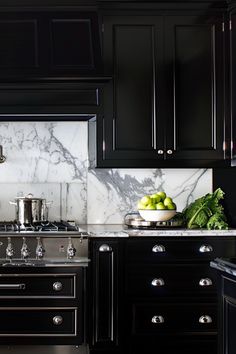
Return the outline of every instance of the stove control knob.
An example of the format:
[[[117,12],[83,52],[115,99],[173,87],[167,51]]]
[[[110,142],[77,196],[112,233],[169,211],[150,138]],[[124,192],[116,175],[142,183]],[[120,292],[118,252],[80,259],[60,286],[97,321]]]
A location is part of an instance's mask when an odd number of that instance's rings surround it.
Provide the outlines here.
[[[63,286],[61,282],[54,282],[53,285],[53,290],[56,291],[61,291],[63,287]]]
[[[61,325],[63,321],[63,317],[58,315],[59,316],[54,316],[53,319],[53,324],[56,325]]]

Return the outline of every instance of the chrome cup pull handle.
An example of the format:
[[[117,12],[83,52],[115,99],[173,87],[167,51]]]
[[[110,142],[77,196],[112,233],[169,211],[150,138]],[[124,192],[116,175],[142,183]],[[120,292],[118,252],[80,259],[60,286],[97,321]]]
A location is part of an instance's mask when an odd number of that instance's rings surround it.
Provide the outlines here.
[[[108,252],[112,251],[112,247],[108,246],[110,245],[104,244],[99,247],[99,252]]]
[[[154,245],[152,249],[152,252],[155,253],[161,253],[166,252],[165,246],[164,246],[160,244],[161,245]]]
[[[164,323],[164,317],[160,315],[156,315],[152,317],[151,322],[154,324],[159,324]]]
[[[212,318],[208,315],[202,315],[199,319],[199,323],[204,324],[212,323]]]
[[[204,253],[213,252],[213,247],[210,245],[201,245],[199,249],[199,252]]]
[[[161,278],[154,278],[151,283],[152,286],[159,287],[164,286],[165,284],[164,280]]]
[[[199,280],[199,286],[206,287],[211,286],[213,283],[211,279],[209,278],[203,278]]]

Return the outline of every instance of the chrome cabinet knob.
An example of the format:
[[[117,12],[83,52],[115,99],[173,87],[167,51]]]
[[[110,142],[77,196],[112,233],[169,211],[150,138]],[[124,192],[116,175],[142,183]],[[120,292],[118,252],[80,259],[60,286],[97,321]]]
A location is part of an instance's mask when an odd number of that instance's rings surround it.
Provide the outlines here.
[[[173,154],[173,150],[169,149],[167,151],[168,156],[169,155]]]
[[[154,278],[151,283],[152,286],[159,287],[164,286],[165,284],[164,280],[161,278]]]
[[[155,245],[154,247],[153,245],[152,252],[157,253],[165,252],[166,250],[164,246],[162,245]]]
[[[213,251],[213,247],[210,245],[201,245],[199,249],[199,252],[203,253],[212,252]]]
[[[99,252],[108,252],[112,251],[112,247],[108,246],[110,245],[104,244],[99,247]]]
[[[164,151],[160,149],[156,152],[161,155],[164,154]]]
[[[61,291],[63,287],[63,286],[61,282],[54,282],[53,285],[53,290],[56,291]]]
[[[152,317],[151,321],[152,323],[157,324],[164,323],[164,317],[160,315],[156,315]]]
[[[201,280],[200,278],[199,285],[203,287],[211,286],[213,284],[211,279],[209,278],[202,278]]]
[[[56,325],[61,325],[63,321],[63,317],[58,315],[59,316],[54,316],[53,319],[53,324]]]
[[[199,323],[203,324],[212,323],[212,318],[208,315],[202,315],[199,319]]]

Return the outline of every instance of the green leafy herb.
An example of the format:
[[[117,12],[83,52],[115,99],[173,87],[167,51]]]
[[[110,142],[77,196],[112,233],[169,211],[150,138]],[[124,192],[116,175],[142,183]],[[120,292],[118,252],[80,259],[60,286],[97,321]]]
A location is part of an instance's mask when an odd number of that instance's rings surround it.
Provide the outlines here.
[[[219,188],[212,193],[213,194],[209,193],[202,197],[197,199],[186,208],[183,210],[183,214],[184,218],[187,228],[192,229],[197,228],[218,229],[228,229],[228,226],[224,212],[223,206],[219,202],[224,196],[224,192]]]

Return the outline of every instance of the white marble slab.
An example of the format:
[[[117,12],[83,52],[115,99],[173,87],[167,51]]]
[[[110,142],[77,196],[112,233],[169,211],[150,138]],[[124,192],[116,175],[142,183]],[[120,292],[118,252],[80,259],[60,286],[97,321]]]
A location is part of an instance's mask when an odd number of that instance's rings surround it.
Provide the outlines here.
[[[88,171],[88,182],[87,199],[88,207],[87,220],[88,224],[119,224],[123,223],[125,213],[137,210],[137,202],[144,194],[151,194],[159,190],[164,190],[167,194],[173,198],[177,206],[178,211],[181,211],[195,199],[207,193],[212,192],[212,169],[92,169]]]
[[[88,131],[86,122],[6,122],[0,124],[0,143],[3,147],[3,151],[6,158],[6,162],[0,165],[0,183],[8,182],[15,183],[44,183],[53,182],[57,183],[64,182],[85,182],[88,164]]]

